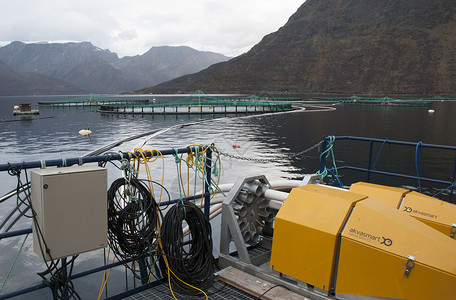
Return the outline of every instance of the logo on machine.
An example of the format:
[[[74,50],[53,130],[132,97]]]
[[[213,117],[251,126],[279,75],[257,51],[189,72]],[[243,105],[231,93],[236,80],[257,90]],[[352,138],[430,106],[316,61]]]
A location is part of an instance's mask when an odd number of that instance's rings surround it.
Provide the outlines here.
[[[365,232],[358,230],[354,228],[350,228],[349,233],[349,235],[355,236],[364,240],[368,241],[377,242],[381,245],[384,245],[388,247],[392,245],[393,244],[393,240],[389,238],[383,236],[375,235]]]
[[[439,218],[438,217],[437,215],[425,212],[420,211],[412,208],[413,207],[408,206],[404,206],[404,207],[403,211],[409,213],[417,214],[428,217],[435,219]]]
[[[392,245],[393,241],[391,239],[387,238],[386,238],[382,236],[382,241],[379,243],[389,247],[390,246]]]
[[[414,210],[410,207],[404,206],[404,210],[402,210],[408,213],[410,213]]]

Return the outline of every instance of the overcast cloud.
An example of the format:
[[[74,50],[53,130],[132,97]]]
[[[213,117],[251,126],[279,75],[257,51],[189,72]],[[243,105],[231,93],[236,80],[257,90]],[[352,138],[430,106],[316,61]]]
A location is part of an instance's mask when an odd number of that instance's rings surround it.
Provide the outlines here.
[[[12,41],[32,42],[45,41],[89,41],[96,46],[116,52],[120,57],[142,54],[154,46],[189,46],[198,50],[218,52],[230,56],[236,56],[246,52],[261,40],[264,35],[275,31],[285,24],[290,16],[303,4],[305,0],[181,0],[92,0],[88,1],[84,0],[0,0],[0,47]]]

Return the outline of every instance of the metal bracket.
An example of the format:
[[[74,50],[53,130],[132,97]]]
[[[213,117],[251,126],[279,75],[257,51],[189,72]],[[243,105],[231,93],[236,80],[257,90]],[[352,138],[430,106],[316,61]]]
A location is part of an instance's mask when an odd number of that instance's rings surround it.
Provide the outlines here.
[[[320,175],[316,174],[305,174],[305,175],[302,181],[302,185],[315,184],[322,184],[323,182]]]
[[[414,256],[408,255],[408,258],[406,262],[406,269],[404,273],[404,277],[408,278],[410,272],[413,267],[414,267],[416,258]]]

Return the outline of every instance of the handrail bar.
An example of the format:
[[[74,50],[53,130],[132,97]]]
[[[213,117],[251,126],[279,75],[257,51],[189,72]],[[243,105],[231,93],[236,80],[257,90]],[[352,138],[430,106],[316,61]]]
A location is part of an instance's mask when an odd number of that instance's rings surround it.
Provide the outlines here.
[[[129,154],[122,154],[118,153],[116,154],[108,154],[93,156],[77,157],[61,159],[53,159],[41,161],[34,161],[18,163],[14,163],[0,164],[0,171],[8,171],[12,167],[23,169],[40,168],[44,165],[47,167],[54,166],[61,167],[65,165],[68,166],[88,163],[99,162],[104,162],[114,160],[120,160]],[[163,155],[169,155],[176,154],[175,149],[169,149],[165,150],[160,150],[144,151],[147,157],[159,155],[159,151]],[[177,149],[177,154],[185,153],[189,153],[193,150],[190,147]],[[140,157],[140,152],[134,152],[134,155]]]
[[[361,171],[367,174],[366,182],[370,182],[371,178],[371,174],[379,174],[389,176],[401,177],[402,178],[418,180],[419,191],[422,192],[421,181],[425,181],[429,182],[449,185],[450,191],[450,197],[449,202],[452,202],[453,194],[456,187],[456,146],[441,145],[418,142],[410,142],[384,139],[349,136],[324,136],[322,139],[322,145],[320,159],[320,174],[324,174],[326,169],[326,161],[332,146],[332,143],[337,140],[348,140],[365,142],[369,144],[368,164],[366,168],[351,166],[337,167],[335,166],[330,170],[334,172],[336,169],[348,169],[357,171]],[[415,147],[415,162],[417,175],[416,176],[391,172],[390,170],[386,171],[379,171],[375,170],[376,162],[372,168],[373,154],[373,147],[374,143],[382,144],[378,155],[379,156],[384,144]],[[422,155],[420,151],[424,148],[455,151],[455,153],[453,170],[449,181],[439,179],[422,177],[418,166],[418,162],[421,166]],[[391,150],[389,146],[388,155],[391,155]]]
[[[350,166],[343,166],[339,167],[338,165],[337,169],[340,170],[346,169],[351,170],[363,172],[367,173],[368,172],[377,174],[386,175],[405,178],[412,179],[416,179],[417,181],[418,177],[417,176],[402,174],[398,173],[381,171],[369,169]],[[420,180],[425,181],[436,183],[445,184],[451,185],[453,183],[451,181],[447,181],[430,178],[423,177],[419,177]],[[333,168],[329,170],[333,171]]]
[[[336,136],[335,139],[338,140],[344,139],[351,140],[360,141],[385,143],[401,145],[412,146],[417,146],[418,143],[414,142],[410,142],[394,140],[384,139],[373,138],[369,138],[350,136]],[[431,144],[421,143],[420,146],[431,148],[434,148],[450,150],[456,150],[456,146],[441,145],[435,144]],[[324,140],[328,140],[328,137],[324,137]]]

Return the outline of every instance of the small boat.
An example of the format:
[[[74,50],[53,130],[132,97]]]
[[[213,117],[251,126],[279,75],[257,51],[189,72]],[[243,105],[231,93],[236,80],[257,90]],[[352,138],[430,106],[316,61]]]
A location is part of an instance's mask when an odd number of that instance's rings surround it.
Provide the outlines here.
[[[35,115],[39,114],[39,110],[31,108],[31,104],[29,103],[25,104],[20,104],[20,106],[14,106],[13,111],[13,115]]]

